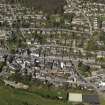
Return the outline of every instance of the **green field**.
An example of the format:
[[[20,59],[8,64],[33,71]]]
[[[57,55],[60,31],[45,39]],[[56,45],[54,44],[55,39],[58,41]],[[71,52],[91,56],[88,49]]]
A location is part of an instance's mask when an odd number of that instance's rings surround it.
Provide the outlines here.
[[[102,98],[104,97],[100,97],[100,99],[101,105],[105,105],[105,99]]]
[[[4,86],[0,86],[0,105],[70,105],[72,104],[61,101],[57,100],[49,99],[42,97],[39,95],[34,93],[28,92],[22,90],[18,90],[8,87]]]
[[[27,90],[15,89],[9,86],[5,86],[3,82],[2,81],[1,79],[0,82],[0,105],[80,105],[82,104],[78,104],[68,103],[67,98],[68,91],[69,92],[75,92],[80,93],[78,92],[85,94],[87,94],[87,92],[81,91],[78,89],[73,90],[72,88],[67,90],[68,89],[63,89],[62,87],[56,88],[52,86],[50,87],[46,85],[40,84],[42,85],[32,83],[30,86],[31,87]],[[62,97],[63,98],[62,100],[58,100],[58,97]],[[103,99],[102,101],[102,105],[105,105]],[[89,92],[88,94],[90,94]]]

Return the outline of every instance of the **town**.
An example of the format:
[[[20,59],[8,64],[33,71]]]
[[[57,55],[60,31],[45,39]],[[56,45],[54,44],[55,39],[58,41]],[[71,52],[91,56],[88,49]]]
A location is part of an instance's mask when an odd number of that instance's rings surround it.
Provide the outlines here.
[[[56,88],[63,88],[67,90],[71,88],[75,90],[78,89],[81,91],[84,91],[92,95],[82,96],[80,94],[76,94],[75,91],[69,93],[69,101],[75,103],[72,105],[81,105],[87,103],[86,105],[101,105],[99,100],[99,96],[102,96],[103,99],[105,99],[105,49],[105,35],[104,37],[105,31],[105,4],[103,3],[92,2],[83,0],[66,0],[67,4],[63,8],[65,13],[59,14],[48,14],[40,10],[40,11],[36,10],[36,11],[32,8],[26,7],[20,4],[18,1],[14,4],[7,4],[4,2],[0,4],[0,79],[4,82],[6,86],[9,86],[18,89],[22,89],[27,90],[30,86],[31,82],[35,83],[37,82],[43,85],[47,85],[49,87],[53,86]],[[83,99],[72,99],[73,95],[75,97],[83,97]],[[59,96],[58,99],[61,100],[65,100],[63,96]],[[40,105],[46,105],[44,104],[37,104]],[[81,104],[75,104],[76,102]],[[21,104],[24,105],[29,105],[27,104]]]

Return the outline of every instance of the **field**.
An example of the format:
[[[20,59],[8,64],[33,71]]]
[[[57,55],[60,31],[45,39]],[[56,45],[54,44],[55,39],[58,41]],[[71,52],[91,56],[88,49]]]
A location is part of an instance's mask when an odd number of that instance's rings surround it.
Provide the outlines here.
[[[22,90],[18,90],[5,86],[0,86],[0,105],[71,105],[69,102],[69,104],[65,102],[51,99],[49,99],[42,97],[39,95],[31,92],[27,92]]]
[[[66,89],[59,87],[61,88],[56,88],[52,86],[50,88],[48,85],[40,84],[41,85],[34,83],[36,84],[32,83],[34,84],[31,83],[30,88],[27,90],[15,89],[9,86],[5,86],[3,82],[0,79],[0,105],[75,105],[72,103],[68,103],[67,98],[67,93],[71,91],[71,92],[75,92],[80,93],[78,92],[82,93],[81,92],[84,94],[90,94],[90,93],[82,91],[78,90],[80,89],[73,90],[75,89],[68,89],[64,90]],[[62,97],[62,100],[58,100],[58,97]],[[103,100],[102,100],[102,105],[104,105],[103,101],[104,102]]]
[[[104,97],[100,97],[101,105],[105,105],[105,99],[102,98]]]

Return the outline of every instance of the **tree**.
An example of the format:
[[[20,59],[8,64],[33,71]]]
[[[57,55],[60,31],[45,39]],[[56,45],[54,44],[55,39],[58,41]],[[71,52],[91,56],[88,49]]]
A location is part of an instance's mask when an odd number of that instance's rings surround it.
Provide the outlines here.
[[[0,62],[0,72],[2,72],[3,68],[6,64],[5,62]]]
[[[30,49],[28,47],[27,52],[27,54],[30,55],[31,53]]]
[[[90,75],[91,75],[91,71],[89,70],[91,70],[90,66],[83,64],[84,63],[80,61],[78,65],[78,70],[79,68],[80,73],[86,77]]]

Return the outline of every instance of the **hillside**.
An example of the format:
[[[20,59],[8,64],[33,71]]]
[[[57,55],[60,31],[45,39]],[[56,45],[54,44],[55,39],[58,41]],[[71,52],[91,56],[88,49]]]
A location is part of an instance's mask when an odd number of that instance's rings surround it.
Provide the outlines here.
[[[14,3],[18,2],[25,6],[29,7],[33,7],[36,11],[37,8],[37,10],[41,10],[49,13],[62,13],[63,12],[63,8],[65,4],[66,6],[66,0],[5,0],[5,2],[10,3]]]
[[[80,0],[83,1],[88,2],[86,1],[91,2],[102,3],[102,4],[105,3],[105,0]]]
[[[1,86],[0,87],[0,105],[69,105],[71,104],[64,103],[64,102],[51,99],[44,98],[34,93],[27,92],[22,90],[17,90],[9,87]]]

